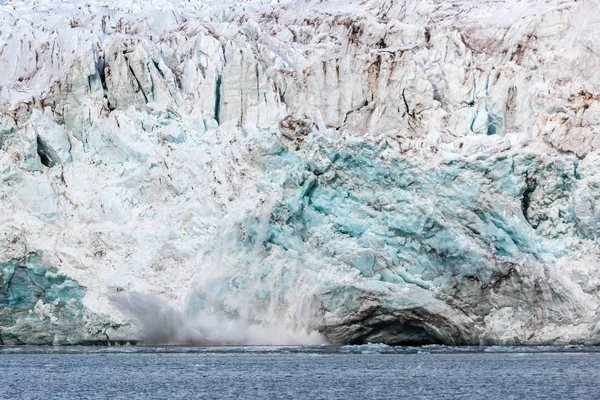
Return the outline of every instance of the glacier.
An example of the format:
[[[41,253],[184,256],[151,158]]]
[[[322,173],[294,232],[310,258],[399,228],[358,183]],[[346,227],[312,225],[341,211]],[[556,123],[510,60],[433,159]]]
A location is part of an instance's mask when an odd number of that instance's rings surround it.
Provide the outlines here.
[[[509,0],[497,3],[468,0],[304,0],[219,2],[171,0],[71,1],[3,0],[0,11],[0,344],[80,344],[120,342],[228,344],[360,344],[531,345],[597,344],[600,340],[600,43],[595,39],[600,28],[599,0]]]

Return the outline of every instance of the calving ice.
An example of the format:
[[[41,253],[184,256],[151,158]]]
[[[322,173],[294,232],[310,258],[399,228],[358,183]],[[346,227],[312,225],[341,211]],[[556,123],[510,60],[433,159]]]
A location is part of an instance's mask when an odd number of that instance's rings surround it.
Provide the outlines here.
[[[239,2],[232,3],[165,0],[3,1],[0,14],[0,344],[69,344],[123,341],[214,344],[362,344],[594,344],[599,342],[600,232],[600,43],[595,39],[600,26],[598,1],[527,0],[502,2],[407,0]]]

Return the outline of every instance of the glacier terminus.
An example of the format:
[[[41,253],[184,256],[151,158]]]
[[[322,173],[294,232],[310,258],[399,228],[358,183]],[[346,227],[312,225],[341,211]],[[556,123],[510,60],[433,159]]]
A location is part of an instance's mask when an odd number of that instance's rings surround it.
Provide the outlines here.
[[[225,2],[172,0],[2,0],[0,8],[0,344],[79,344],[109,342],[232,344],[361,344],[534,345],[599,344],[600,338],[600,2],[596,0],[290,0]]]

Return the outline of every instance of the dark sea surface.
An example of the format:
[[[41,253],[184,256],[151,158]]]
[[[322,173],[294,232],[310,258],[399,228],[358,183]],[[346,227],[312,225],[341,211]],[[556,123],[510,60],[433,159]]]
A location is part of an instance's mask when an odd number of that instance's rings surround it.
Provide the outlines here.
[[[0,399],[494,399],[600,399],[600,353],[597,348],[581,347],[493,347],[481,348],[431,346],[412,348],[366,345],[337,347],[322,346],[273,348],[253,347],[228,347],[206,348],[184,347],[17,347],[0,347]]]

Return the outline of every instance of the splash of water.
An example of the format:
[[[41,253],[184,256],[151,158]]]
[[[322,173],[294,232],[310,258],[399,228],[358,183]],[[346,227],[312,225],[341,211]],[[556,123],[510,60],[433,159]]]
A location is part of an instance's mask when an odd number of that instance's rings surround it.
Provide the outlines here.
[[[318,333],[305,331],[291,332],[283,328],[261,324],[254,324],[242,319],[228,319],[208,314],[202,314],[190,316],[170,306],[154,295],[134,293],[113,296],[112,300],[124,313],[138,322],[143,341],[147,344],[192,345],[208,346],[223,345],[251,345],[255,346],[278,345],[309,345],[326,344],[324,337]]]

